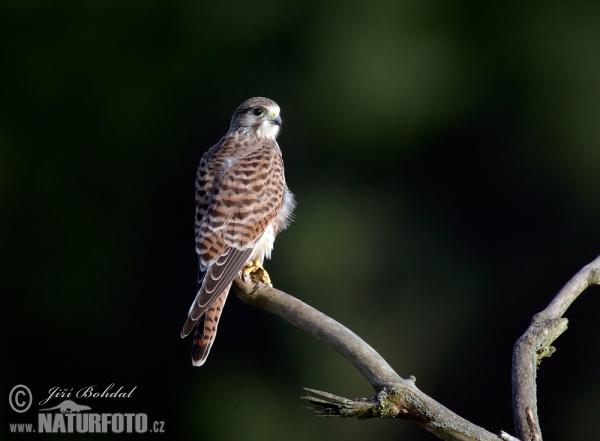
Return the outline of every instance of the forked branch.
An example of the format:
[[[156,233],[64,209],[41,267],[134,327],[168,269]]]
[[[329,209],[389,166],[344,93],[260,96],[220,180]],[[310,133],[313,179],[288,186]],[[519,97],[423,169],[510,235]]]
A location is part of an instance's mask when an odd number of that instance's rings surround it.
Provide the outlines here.
[[[374,398],[354,401],[325,392],[307,390],[318,397],[305,397],[317,407],[319,415],[354,417],[363,419],[377,417],[391,417],[415,420],[426,429],[445,440],[462,440],[499,441],[499,437],[457,415],[419,390],[412,380],[402,379],[375,350],[354,333],[339,323],[296,298],[274,288],[237,278],[232,285],[240,299],[249,304],[269,311],[311,334],[334,348],[353,364],[368,380],[378,393]]]
[[[513,385],[513,414],[517,436],[524,440],[542,441],[542,437],[537,410],[536,372],[543,358],[550,356],[556,349],[550,345],[567,329],[568,320],[562,317],[568,308],[587,287],[600,284],[600,256],[583,268],[565,285],[544,310],[534,316],[530,325],[523,335],[515,343],[513,354],[512,381]]]
[[[409,419],[415,421],[438,437],[445,440],[492,440],[518,441],[520,440],[502,431],[499,436],[473,424],[454,413],[419,390],[413,380],[401,378],[378,353],[353,332],[329,317],[290,295],[271,287],[236,278],[233,285],[238,296],[245,302],[273,313],[330,345],[352,363],[367,379],[378,393],[375,397],[352,400],[325,392],[307,389],[308,395],[303,398],[315,405],[318,416],[349,417],[363,419],[376,417]],[[513,360],[513,409],[518,438],[524,441],[542,441],[537,414],[535,379],[535,372],[542,358],[549,356],[554,350],[550,344],[567,329],[567,320],[561,317],[570,305],[589,285],[600,284],[600,257],[585,267],[567,283],[546,309],[534,317],[531,325],[515,345]]]

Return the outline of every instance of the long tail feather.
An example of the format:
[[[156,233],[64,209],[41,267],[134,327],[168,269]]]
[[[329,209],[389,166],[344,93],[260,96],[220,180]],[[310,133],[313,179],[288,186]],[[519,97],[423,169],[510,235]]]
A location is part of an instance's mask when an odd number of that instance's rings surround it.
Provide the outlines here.
[[[227,286],[206,311],[203,321],[196,324],[192,349],[192,364],[195,366],[202,366],[205,362],[216,337],[218,322],[231,286]]]
[[[189,311],[188,316],[181,333],[182,338],[186,337],[194,328],[196,324],[223,291],[228,291],[235,277],[244,266],[252,252],[252,247],[241,251],[230,247],[219,259],[210,266],[203,275],[202,282],[194,301],[191,306]]]

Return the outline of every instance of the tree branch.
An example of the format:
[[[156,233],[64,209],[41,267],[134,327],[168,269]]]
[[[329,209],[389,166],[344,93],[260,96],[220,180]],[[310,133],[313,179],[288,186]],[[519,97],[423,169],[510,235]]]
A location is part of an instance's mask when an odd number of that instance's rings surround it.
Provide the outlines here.
[[[551,356],[555,349],[551,345],[567,328],[568,320],[562,317],[569,307],[588,286],[595,285],[600,285],[600,256],[580,270],[561,290],[544,310],[534,316],[529,327],[521,337],[515,343],[513,354],[512,381],[513,385],[513,414],[517,436],[524,440],[542,441],[542,437],[537,410],[536,371],[543,358]]]
[[[237,277],[233,285],[239,298],[246,303],[269,311],[327,343],[349,360],[367,379],[375,389],[380,389],[387,385],[405,382],[377,352],[353,332],[331,318],[294,297],[272,287],[261,284],[257,286],[254,282],[244,283]]]
[[[414,420],[441,439],[467,441],[467,440],[496,441],[503,439],[473,424],[454,413],[419,390],[414,383],[414,379],[407,380],[400,377],[378,353],[353,332],[329,317],[290,295],[271,287],[236,278],[233,284],[234,289],[241,300],[253,306],[259,307],[275,314],[333,347],[354,365],[368,380],[378,393],[374,398],[354,401],[328,393],[307,389],[320,397],[304,397],[317,406],[319,415],[362,418],[390,417]]]

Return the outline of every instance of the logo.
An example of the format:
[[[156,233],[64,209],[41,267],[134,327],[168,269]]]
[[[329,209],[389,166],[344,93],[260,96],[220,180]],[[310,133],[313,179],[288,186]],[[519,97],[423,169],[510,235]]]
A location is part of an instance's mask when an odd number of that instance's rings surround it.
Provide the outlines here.
[[[39,402],[40,406],[46,406],[38,410],[37,424],[9,424],[10,432],[15,433],[132,433],[164,433],[164,421],[154,421],[149,424],[148,416],[144,413],[93,413],[90,405],[78,403],[70,399],[64,399],[72,396],[77,399],[121,399],[130,398],[138,386],[125,390],[123,386],[116,388],[114,383],[103,389],[98,389],[96,385],[85,387],[77,390],[73,388],[53,387],[48,390],[48,396]],[[16,413],[24,413],[30,409],[33,401],[33,396],[30,389],[24,385],[20,384],[13,387],[9,394],[9,404]],[[49,400],[63,399],[60,403],[51,406]]]
[[[13,387],[9,394],[9,403],[11,407],[15,412],[19,413],[23,413],[27,411],[30,407],[32,403],[33,399],[32,393],[28,387],[24,385],[20,384]]]
[[[57,406],[49,408],[39,410],[40,412],[44,411],[55,410],[59,410],[63,413],[78,413],[81,411],[92,410],[89,406],[80,405],[70,400],[65,400]]]

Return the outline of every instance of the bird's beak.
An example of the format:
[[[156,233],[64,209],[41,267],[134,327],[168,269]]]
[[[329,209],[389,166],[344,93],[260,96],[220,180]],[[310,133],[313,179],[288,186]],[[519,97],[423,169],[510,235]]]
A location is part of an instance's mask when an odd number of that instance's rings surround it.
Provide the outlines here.
[[[270,122],[279,126],[281,126],[282,122],[281,116],[279,115],[269,119]]]

